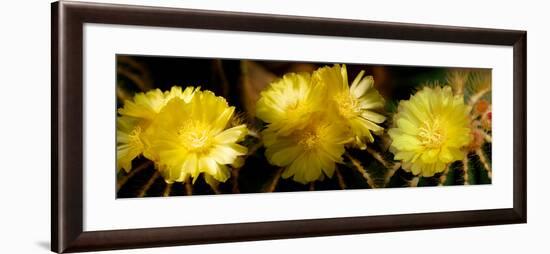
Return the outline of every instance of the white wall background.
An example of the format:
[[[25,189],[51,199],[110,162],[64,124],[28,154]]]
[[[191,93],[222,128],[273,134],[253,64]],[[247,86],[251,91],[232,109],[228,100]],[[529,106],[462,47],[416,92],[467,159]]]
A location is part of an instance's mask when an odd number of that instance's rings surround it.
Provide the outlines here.
[[[543,103],[550,98],[550,82],[547,74],[550,42],[548,8],[545,1],[516,1],[512,2],[464,0],[452,1],[422,0],[379,1],[351,0],[326,1],[284,0],[208,0],[179,1],[175,0],[154,1],[122,0],[113,1],[103,0],[110,2],[150,4],[193,8],[362,19],[435,24],[516,29],[528,30],[528,138],[529,164],[528,185],[528,224],[359,235],[238,243],[117,251],[111,253],[208,253],[335,253],[345,251],[351,253],[467,253],[496,252],[515,253],[521,252],[538,253],[548,253],[550,248],[547,244],[550,208],[549,197],[550,170],[545,157],[549,136],[545,131],[550,123],[547,105]],[[5,1],[0,11],[0,146],[1,150],[0,157],[0,232],[3,238],[0,242],[0,253],[47,253],[49,248],[50,224],[50,0],[27,1]]]

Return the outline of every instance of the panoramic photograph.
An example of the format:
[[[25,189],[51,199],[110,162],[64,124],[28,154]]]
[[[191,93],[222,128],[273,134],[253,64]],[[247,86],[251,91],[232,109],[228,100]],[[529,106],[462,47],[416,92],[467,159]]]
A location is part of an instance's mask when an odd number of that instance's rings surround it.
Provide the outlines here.
[[[116,198],[162,197],[177,196],[280,192],[477,185],[491,184],[492,172],[491,166],[492,134],[491,69],[420,66],[405,66],[352,63],[334,63],[160,56],[116,55],[116,82],[117,108],[113,109],[116,116]]]

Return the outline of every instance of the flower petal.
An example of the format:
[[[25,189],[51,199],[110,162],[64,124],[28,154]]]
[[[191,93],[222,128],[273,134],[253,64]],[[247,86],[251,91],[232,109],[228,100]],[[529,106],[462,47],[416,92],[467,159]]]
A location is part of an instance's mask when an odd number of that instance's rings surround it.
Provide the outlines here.
[[[234,143],[240,141],[247,135],[248,131],[246,127],[247,126],[243,124],[223,131],[215,137],[216,142],[221,144],[225,144]]]

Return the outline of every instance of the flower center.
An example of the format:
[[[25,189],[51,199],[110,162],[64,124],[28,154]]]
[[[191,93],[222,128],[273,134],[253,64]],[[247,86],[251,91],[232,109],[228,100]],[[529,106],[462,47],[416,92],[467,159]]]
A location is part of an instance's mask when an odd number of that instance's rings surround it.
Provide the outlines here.
[[[181,142],[186,149],[192,152],[201,153],[205,152],[209,149],[212,144],[212,136],[209,131],[208,125],[198,121],[187,121],[178,129],[177,133],[179,137]]]
[[[357,100],[356,100],[350,96],[343,93],[338,95],[334,96],[334,101],[335,99],[338,110],[338,111],[343,117],[348,118],[356,116],[358,112],[357,111]]]
[[[424,147],[429,148],[440,148],[443,143],[445,138],[444,131],[439,120],[440,119],[435,119],[433,122],[425,121],[423,125],[419,130],[421,131],[418,134],[419,139]]]
[[[307,128],[297,133],[296,138],[298,142],[298,144],[304,148],[304,150],[308,151],[313,149],[319,144],[320,140],[320,136],[318,130],[315,128]]]

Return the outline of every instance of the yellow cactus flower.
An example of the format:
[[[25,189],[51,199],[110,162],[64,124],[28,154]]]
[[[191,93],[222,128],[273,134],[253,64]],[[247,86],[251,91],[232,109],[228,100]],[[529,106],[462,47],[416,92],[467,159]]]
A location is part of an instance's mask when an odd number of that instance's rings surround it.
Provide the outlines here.
[[[371,131],[380,132],[384,129],[377,125],[385,120],[384,116],[374,111],[384,107],[384,100],[374,88],[372,77],[363,77],[364,70],[357,76],[350,87],[348,83],[346,66],[335,65],[331,67],[324,67],[317,70],[311,76],[306,73],[291,73],[270,84],[267,90],[263,91],[257,105],[256,116],[267,123],[267,127],[262,133],[266,150],[266,156],[270,163],[277,166],[284,167],[282,178],[290,178],[303,184],[322,179],[325,175],[331,177],[335,169],[335,164],[343,161],[341,157],[345,150],[345,145],[352,143],[356,144],[362,148],[366,148],[365,143],[374,141]]]
[[[150,148],[150,137],[153,131],[150,126],[158,114],[163,108],[167,102],[174,98],[179,98],[188,103],[193,96],[195,90],[199,90],[201,88],[187,87],[184,89],[175,85],[171,90],[163,93],[158,89],[152,90],[145,93],[137,93],[132,100],[126,100],[123,107],[118,110],[121,116],[117,117],[117,170],[123,168],[128,173],[131,169],[131,161],[138,156],[142,154],[147,158],[155,162],[158,160],[158,156],[154,150]]]
[[[117,130],[116,134],[117,150],[117,171],[122,168],[128,173],[131,169],[131,164],[132,160],[138,156],[143,153],[145,147],[142,141],[143,130],[141,122],[138,118],[131,117],[125,116],[118,116],[117,119]]]
[[[117,110],[121,116],[117,117],[117,171],[122,168],[128,173],[131,169],[131,163],[133,159],[142,154],[148,149],[145,132],[155,117],[165,104],[165,96],[158,88],[144,93],[137,93],[132,100],[126,100],[123,107]]]
[[[235,108],[229,106],[223,97],[218,97],[209,91],[201,91],[197,89],[188,104],[180,97],[172,98],[158,115],[151,128],[153,128],[152,146],[158,155],[159,169],[166,182],[184,182],[189,177],[193,178],[193,183],[203,172],[208,183],[212,178],[220,182],[224,182],[230,177],[230,172],[226,165],[234,163],[238,156],[247,154],[247,148],[236,143],[243,140],[248,131],[244,124],[229,128],[228,124],[234,113]]]
[[[383,132],[383,128],[377,124],[383,123],[387,117],[377,112],[384,108],[384,99],[374,87],[374,80],[372,76],[363,77],[365,72],[361,71],[355,78],[350,86],[348,82],[348,77],[346,65],[341,66],[336,64],[332,67],[323,67],[314,72],[312,80],[315,86],[324,86],[329,100],[337,113],[352,130],[354,137],[354,144],[362,149],[366,149],[366,143],[371,143],[375,140],[370,131],[377,133]]]
[[[338,122],[319,118],[315,116],[310,119],[309,124],[303,128],[296,130],[289,135],[285,136],[280,136],[270,128],[263,131],[264,143],[266,147],[266,156],[271,164],[285,168],[281,176],[286,179],[292,177],[294,181],[304,184],[321,179],[325,176],[332,177],[335,170],[335,163],[342,162],[342,154],[345,152],[344,145],[350,141],[350,135],[346,131],[345,126],[341,126]]]
[[[387,131],[392,140],[390,148],[394,154],[396,160],[401,160],[403,169],[411,172],[415,175],[430,177],[437,173],[444,171],[447,165],[452,162],[464,158],[465,154],[463,148],[469,144],[471,139],[470,123],[468,113],[468,108],[465,104],[462,96],[453,94],[450,86],[432,88],[425,87],[414,95],[408,100],[399,102],[398,111],[394,118],[394,127]]]
[[[286,135],[296,129],[302,129],[308,124],[309,118],[312,114],[322,109],[323,99],[319,89],[314,89],[311,85],[311,79],[309,73],[290,73],[283,76],[282,78],[271,83],[269,89],[261,92],[261,96],[256,105],[256,116],[270,125],[271,130],[276,132],[277,134]]]
[[[332,125],[331,122],[337,123],[337,121],[330,121],[323,119],[322,105],[324,97],[320,89],[315,90],[311,83],[310,75],[306,73],[290,73],[270,84],[269,88],[262,92],[256,108],[256,116],[268,124],[267,128],[262,131],[262,135],[268,161],[273,165],[285,168],[282,175],[283,179],[292,177],[296,181],[304,184],[322,178],[324,173],[328,176],[332,176],[336,162],[341,162],[341,156],[344,151],[344,144],[349,136],[340,134],[346,127]]]

